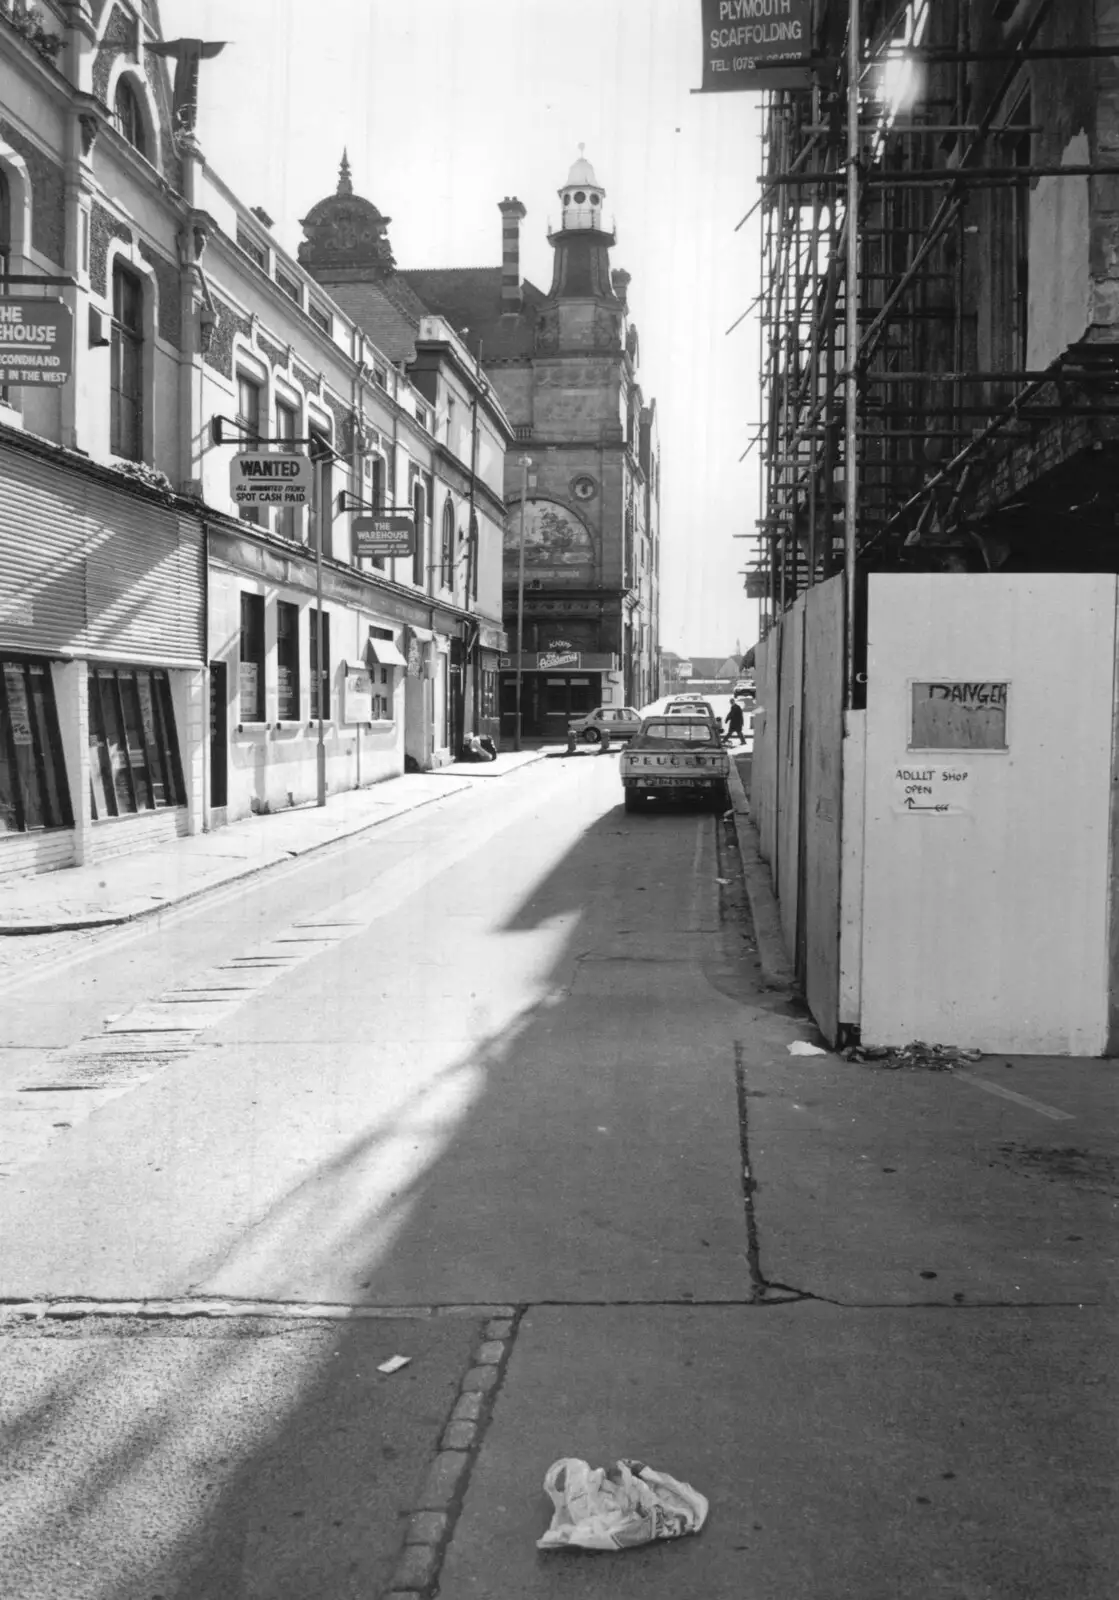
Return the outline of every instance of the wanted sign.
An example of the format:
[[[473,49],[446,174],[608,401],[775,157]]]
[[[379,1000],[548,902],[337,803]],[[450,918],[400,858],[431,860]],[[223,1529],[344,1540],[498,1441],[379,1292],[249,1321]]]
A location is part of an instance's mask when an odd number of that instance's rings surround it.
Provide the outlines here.
[[[240,507],[256,506],[303,507],[310,503],[312,484],[312,463],[306,455],[245,452],[232,458],[230,469],[230,489],[232,500]]]

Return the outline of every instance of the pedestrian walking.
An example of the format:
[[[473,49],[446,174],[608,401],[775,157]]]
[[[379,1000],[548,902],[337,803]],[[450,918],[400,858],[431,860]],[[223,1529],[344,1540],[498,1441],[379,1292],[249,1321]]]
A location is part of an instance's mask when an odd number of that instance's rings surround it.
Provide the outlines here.
[[[733,698],[725,719],[726,736],[728,743],[733,736],[737,735],[740,744],[745,744],[744,731],[744,710],[738,699]]]

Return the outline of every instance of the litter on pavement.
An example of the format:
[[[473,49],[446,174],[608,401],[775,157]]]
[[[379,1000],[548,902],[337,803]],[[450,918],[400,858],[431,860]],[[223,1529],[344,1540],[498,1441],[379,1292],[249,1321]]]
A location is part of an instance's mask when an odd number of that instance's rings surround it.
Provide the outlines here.
[[[946,1071],[979,1061],[982,1057],[982,1051],[928,1043],[919,1040],[902,1047],[896,1048],[853,1045],[843,1052],[848,1061],[871,1062],[890,1070],[906,1069],[913,1070]]]
[[[410,1364],[411,1358],[400,1355],[396,1355],[379,1364],[376,1370],[385,1374],[391,1374]]]
[[[791,1043],[787,1047],[790,1054],[798,1056],[827,1056],[828,1051],[806,1041],[798,1040]]]
[[[620,1459],[609,1468],[594,1468],[579,1458],[563,1458],[551,1464],[543,1483],[554,1507],[551,1525],[537,1543],[537,1549],[579,1548],[609,1551],[639,1546],[658,1540],[672,1539],[701,1531],[708,1513],[708,1500],[691,1486],[635,1460]]]

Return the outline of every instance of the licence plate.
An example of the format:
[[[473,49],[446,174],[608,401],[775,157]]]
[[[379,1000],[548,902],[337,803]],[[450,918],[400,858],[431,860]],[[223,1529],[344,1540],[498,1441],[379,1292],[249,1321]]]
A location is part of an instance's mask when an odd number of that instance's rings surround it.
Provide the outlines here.
[[[704,778],[677,778],[656,778],[639,780],[639,787],[681,787],[692,788],[709,786],[711,780]]]

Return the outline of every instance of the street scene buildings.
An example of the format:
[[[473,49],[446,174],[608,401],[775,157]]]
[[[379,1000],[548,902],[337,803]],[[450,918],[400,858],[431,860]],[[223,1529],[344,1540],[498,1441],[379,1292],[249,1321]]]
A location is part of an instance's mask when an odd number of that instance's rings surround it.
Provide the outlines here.
[[[1112,1600],[1116,1587],[1119,950],[1119,368],[1119,0],[567,0],[562,7],[507,0],[0,0],[0,1597],[4,1600],[643,1600]]]

